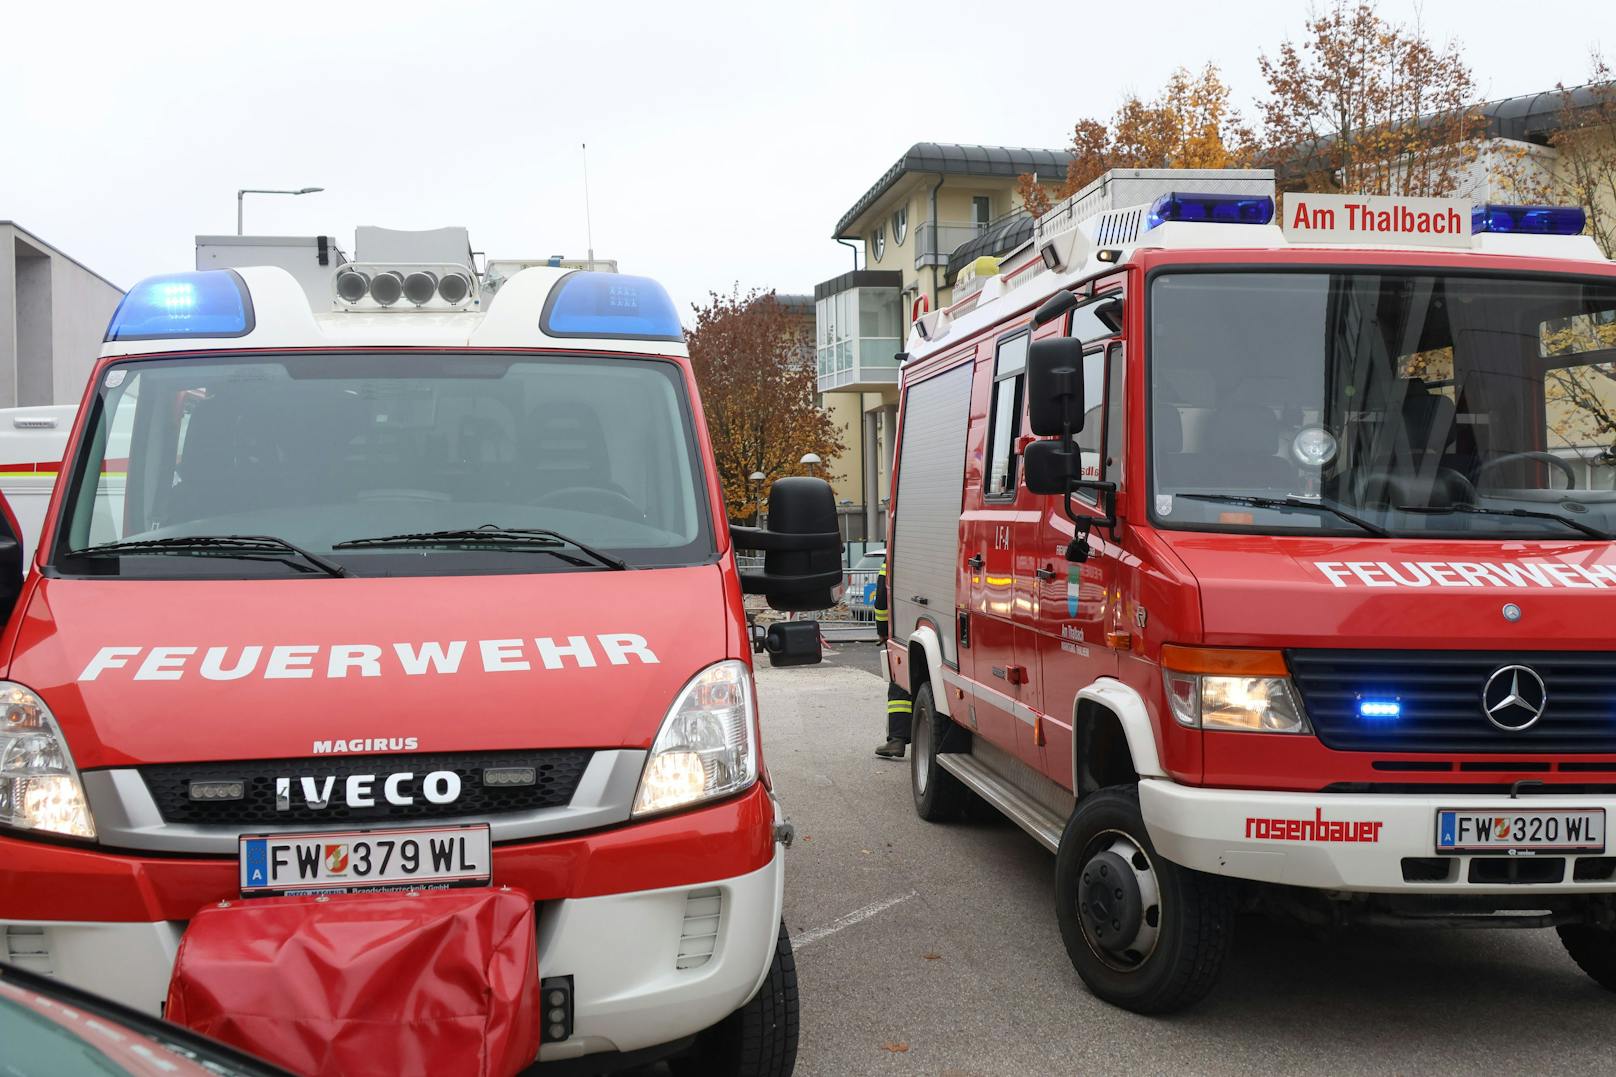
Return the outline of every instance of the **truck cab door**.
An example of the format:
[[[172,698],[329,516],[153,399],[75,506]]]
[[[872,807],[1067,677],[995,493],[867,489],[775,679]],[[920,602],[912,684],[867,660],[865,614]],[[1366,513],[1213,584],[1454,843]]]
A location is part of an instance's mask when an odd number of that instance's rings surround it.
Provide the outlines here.
[[[1019,482],[1017,444],[1024,430],[1024,369],[1030,334],[1022,328],[998,337],[989,358],[978,361],[978,392],[985,392],[987,404],[980,443],[983,447],[979,481],[962,517],[962,553],[967,589],[974,727],[976,733],[1004,752],[1019,755],[1022,737],[1018,727],[1032,720],[1024,698],[1029,657],[1017,651],[1015,537],[1022,515],[1032,510],[1021,502],[1027,497]]]
[[[1069,562],[1064,554],[1076,530],[1057,496],[1042,496],[1036,560],[1046,571],[1040,582],[1037,606],[1039,681],[1043,689],[1045,749],[1051,776],[1064,785],[1072,781],[1072,729],[1077,693],[1098,678],[1118,675],[1121,650],[1131,644],[1130,608],[1132,560],[1107,527],[1094,526],[1090,532],[1090,557],[1082,562]],[[1085,478],[1117,482],[1121,493],[1125,418],[1126,354],[1121,340],[1091,342],[1083,354],[1083,377],[1088,410],[1078,439]],[[1096,495],[1074,494],[1071,506],[1080,517],[1101,518],[1104,509]]]

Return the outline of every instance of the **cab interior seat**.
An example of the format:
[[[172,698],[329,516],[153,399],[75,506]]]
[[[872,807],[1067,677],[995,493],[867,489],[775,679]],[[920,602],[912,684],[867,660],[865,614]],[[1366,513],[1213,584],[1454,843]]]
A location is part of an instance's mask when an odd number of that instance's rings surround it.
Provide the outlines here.
[[[243,391],[219,390],[197,404],[189,417],[175,470],[176,483],[167,494],[163,524],[226,516],[288,503],[299,481],[282,443],[285,432],[274,417],[279,408],[265,405],[263,387],[254,387],[256,396]]]
[[[1183,415],[1177,425],[1159,413],[1156,432],[1159,473],[1161,484],[1236,492],[1256,490],[1268,492],[1291,493],[1298,485],[1298,466],[1280,455],[1281,421],[1273,408],[1259,404],[1237,402],[1224,404],[1196,418],[1200,444],[1197,451],[1183,452]],[[1170,472],[1179,476],[1176,485],[1165,476]]]
[[[627,491],[612,478],[609,447],[602,421],[594,408],[580,401],[556,400],[538,404],[529,415],[525,432],[528,443],[528,496],[534,504],[555,506],[628,518],[636,513],[643,518]]]

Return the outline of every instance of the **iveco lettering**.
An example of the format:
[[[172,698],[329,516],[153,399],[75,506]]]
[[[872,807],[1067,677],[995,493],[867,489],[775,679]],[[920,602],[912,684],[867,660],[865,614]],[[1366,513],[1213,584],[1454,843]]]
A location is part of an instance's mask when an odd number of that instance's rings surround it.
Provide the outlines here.
[[[1287,914],[1321,926],[1367,923],[1556,928],[1572,958],[1597,979],[1616,964],[1616,868],[1606,829],[1616,802],[1616,677],[1611,624],[1616,504],[1606,456],[1594,459],[1567,436],[1587,402],[1565,386],[1609,385],[1616,352],[1616,270],[1584,232],[1582,209],[1293,192],[1278,211],[1267,170],[1115,170],[1036,220],[1019,249],[963,267],[950,305],[917,318],[902,357],[900,422],[888,549],[892,680],[913,699],[912,799],[923,819],[946,820],[974,797],[1005,813],[1053,853],[1057,922],[1072,964],[1094,994],[1126,1009],[1155,1014],[1190,1006],[1214,987],[1241,909]]]
[[[357,264],[335,255],[313,284],[276,265],[180,273],[138,282],[118,306],[86,392],[31,565],[10,515],[0,556],[6,629],[0,698],[0,937],[38,938],[55,973],[154,1014],[197,1001],[170,983],[171,970],[236,954],[248,911],[282,909],[300,939],[339,922],[367,932],[366,903],[439,894],[419,915],[517,917],[489,938],[538,940],[483,965],[512,992],[518,1060],[606,1069],[673,1056],[707,1074],[790,1073],[797,1042],[795,970],[781,911],[787,823],[762,756],[752,662],[755,650],[794,663],[819,661],[817,624],[798,620],[754,633],[743,610],[743,590],[787,611],[825,609],[841,581],[835,500],[823,479],[783,478],[770,491],[770,529],[730,528],[679,319],[662,286],[604,263],[502,262],[478,271],[462,229],[420,233],[359,230],[401,259]],[[739,571],[736,547],[762,551],[760,571]],[[445,960],[476,960],[464,945]]]

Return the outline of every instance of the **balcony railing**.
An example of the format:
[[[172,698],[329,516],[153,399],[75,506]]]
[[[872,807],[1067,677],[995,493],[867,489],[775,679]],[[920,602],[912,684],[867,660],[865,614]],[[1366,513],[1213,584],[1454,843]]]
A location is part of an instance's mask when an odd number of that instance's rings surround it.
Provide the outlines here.
[[[946,265],[950,253],[961,245],[979,235],[987,226],[983,224],[939,221],[926,221],[917,226],[915,268]]]
[[[818,349],[817,366],[819,391],[823,393],[858,387],[893,385],[898,382],[898,365],[895,357],[902,345],[901,339],[894,337],[862,337],[838,341]]]

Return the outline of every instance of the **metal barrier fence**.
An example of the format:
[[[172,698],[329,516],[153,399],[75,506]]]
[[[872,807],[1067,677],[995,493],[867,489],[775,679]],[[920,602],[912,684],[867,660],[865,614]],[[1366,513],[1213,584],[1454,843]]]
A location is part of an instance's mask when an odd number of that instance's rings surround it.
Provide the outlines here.
[[[874,622],[874,595],[879,569],[845,571],[843,596],[839,606],[813,614],[798,614],[799,617],[816,617],[820,620]],[[761,555],[746,555],[736,554],[737,567],[741,571],[763,571],[765,558]],[[765,604],[762,596],[750,596],[746,597],[750,609],[762,609]]]

